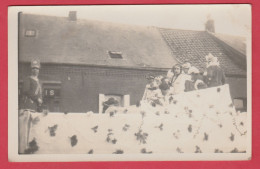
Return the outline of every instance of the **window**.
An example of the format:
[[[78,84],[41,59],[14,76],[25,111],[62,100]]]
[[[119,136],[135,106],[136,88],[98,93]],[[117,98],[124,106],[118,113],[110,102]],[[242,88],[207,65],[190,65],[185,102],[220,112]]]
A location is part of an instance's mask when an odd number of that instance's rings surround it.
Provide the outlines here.
[[[28,37],[35,37],[36,35],[36,30],[26,30],[25,32],[25,36]]]
[[[69,18],[67,18],[71,21],[76,21],[77,19],[77,12],[75,11],[70,11],[69,14]]]
[[[112,105],[116,105],[120,107],[129,106],[130,102],[130,97],[129,95],[125,95],[109,94],[99,94],[99,113],[102,113],[104,108],[104,104],[102,103],[106,102],[108,106]]]
[[[61,82],[59,81],[44,81],[43,84],[43,96],[47,98],[60,98],[60,96]]]
[[[60,96],[60,89],[54,88],[45,88],[44,91],[44,97],[49,98],[59,98]]]
[[[110,57],[110,58],[115,59],[123,59],[122,54],[121,52],[116,52],[108,51],[108,53]]]
[[[43,88],[42,86],[43,92],[42,90],[43,98],[43,102],[45,107],[51,112],[60,112],[61,96],[61,82],[59,81],[47,81],[43,82]]]
[[[233,100],[234,105],[236,109],[236,110],[245,111],[246,111],[247,107],[246,98],[236,98],[234,99]]]

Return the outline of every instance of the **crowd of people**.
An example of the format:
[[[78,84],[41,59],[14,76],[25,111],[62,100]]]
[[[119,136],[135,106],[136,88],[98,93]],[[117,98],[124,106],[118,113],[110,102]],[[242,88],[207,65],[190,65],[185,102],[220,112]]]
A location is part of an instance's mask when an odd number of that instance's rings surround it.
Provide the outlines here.
[[[182,64],[176,64],[169,70],[165,76],[162,75],[154,77],[155,76],[149,75],[147,78],[148,80],[142,100],[153,101],[158,102],[159,98],[163,98],[167,96],[178,94],[183,92],[187,92],[195,90],[204,89],[206,88],[220,86],[225,84],[225,76],[224,71],[220,68],[218,58],[209,53],[205,58],[206,62],[206,68],[204,72],[200,72],[196,67],[192,66],[190,62],[186,61]]]

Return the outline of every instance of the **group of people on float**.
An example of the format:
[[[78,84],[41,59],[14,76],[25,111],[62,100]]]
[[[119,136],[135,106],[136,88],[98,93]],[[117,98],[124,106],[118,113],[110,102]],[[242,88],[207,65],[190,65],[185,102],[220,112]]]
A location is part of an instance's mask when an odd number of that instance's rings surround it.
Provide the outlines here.
[[[190,62],[186,61],[182,64],[176,64],[167,72],[166,76],[161,75],[155,77],[151,75],[147,77],[148,80],[142,100],[153,101],[158,101],[158,98],[164,98],[162,97],[178,94],[183,92],[187,92],[195,90],[204,89],[206,88],[220,86],[225,84],[225,76],[224,72],[219,65],[218,58],[209,53],[205,58],[206,60],[206,68],[204,72],[200,72],[196,67],[192,66]]]

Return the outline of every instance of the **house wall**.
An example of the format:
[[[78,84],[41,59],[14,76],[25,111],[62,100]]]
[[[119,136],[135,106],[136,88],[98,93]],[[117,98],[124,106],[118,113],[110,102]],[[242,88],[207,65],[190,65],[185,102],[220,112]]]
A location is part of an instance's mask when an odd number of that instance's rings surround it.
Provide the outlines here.
[[[145,77],[149,74],[158,75],[163,75],[167,72],[160,70],[145,70],[123,69],[99,67],[79,66],[74,66],[56,65],[50,64],[52,65],[42,65],[39,78],[44,83],[43,88],[49,87],[52,88],[60,88],[60,97],[48,99],[48,110],[55,112],[85,112],[89,111],[98,112],[99,94],[129,95],[130,95],[130,104],[132,105],[137,103],[142,97],[147,81]],[[247,98],[247,82],[246,78],[236,77],[227,77],[227,83],[230,84],[230,91],[232,98]],[[19,82],[28,75],[30,75],[30,64],[19,64]]]
[[[230,92],[233,99],[236,98],[247,98],[247,78],[245,77],[227,77],[226,80],[227,82],[230,86]]]
[[[245,77],[227,77],[227,82],[230,86],[230,93],[233,100],[234,106],[235,104],[236,109],[242,111],[242,112],[247,111],[247,78]],[[239,100],[240,103],[236,103],[234,99]]]
[[[125,69],[107,68],[79,66],[46,65],[42,65],[39,78],[43,82],[50,81],[56,82],[60,82],[60,98],[56,99],[55,103],[59,104],[59,108],[54,108],[53,105],[48,107],[50,111],[71,112],[85,112],[89,111],[98,112],[98,104],[99,94],[130,95],[130,104],[135,104],[142,98],[145,86],[147,83],[146,76],[150,73],[154,75],[164,74],[164,71],[141,70]],[[25,77],[30,74],[30,64],[20,64],[19,67],[19,82]]]

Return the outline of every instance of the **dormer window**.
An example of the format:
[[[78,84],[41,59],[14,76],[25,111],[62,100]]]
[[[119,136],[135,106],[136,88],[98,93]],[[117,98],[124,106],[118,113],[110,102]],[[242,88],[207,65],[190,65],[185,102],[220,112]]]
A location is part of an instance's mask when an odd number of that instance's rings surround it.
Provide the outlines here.
[[[108,53],[111,59],[123,59],[122,54],[121,52],[108,51]]]
[[[25,36],[28,37],[35,37],[36,35],[36,30],[30,29],[29,29],[25,31]]]

